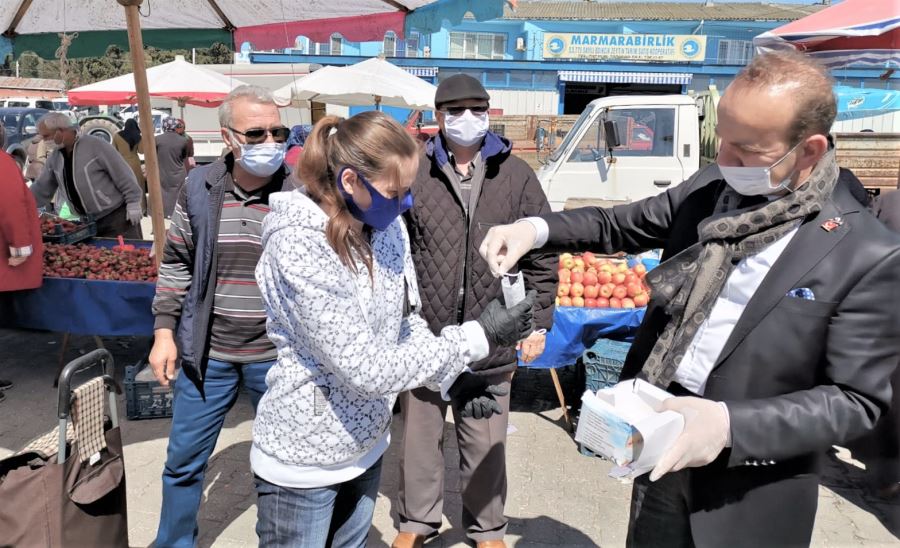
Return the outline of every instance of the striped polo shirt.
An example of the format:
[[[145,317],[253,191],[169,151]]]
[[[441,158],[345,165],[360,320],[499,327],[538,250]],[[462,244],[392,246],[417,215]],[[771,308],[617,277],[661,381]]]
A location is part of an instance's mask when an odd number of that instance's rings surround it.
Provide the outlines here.
[[[283,183],[281,177],[276,177],[264,187],[248,193],[235,183],[230,172],[225,175],[225,190],[217,243],[217,284],[214,296],[209,357],[217,360],[240,363],[249,363],[276,359],[276,349],[266,335],[266,312],[255,277],[255,269],[262,252],[261,240],[263,219],[270,210],[268,203],[271,193],[282,191]]]

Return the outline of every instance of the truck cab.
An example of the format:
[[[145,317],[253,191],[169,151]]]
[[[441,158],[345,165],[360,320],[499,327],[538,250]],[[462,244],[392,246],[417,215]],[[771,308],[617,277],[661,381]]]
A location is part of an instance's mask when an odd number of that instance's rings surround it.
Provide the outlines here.
[[[553,210],[587,204],[606,205],[636,201],[659,193],[691,176],[700,166],[700,133],[698,107],[695,98],[685,95],[633,96],[602,97],[591,102],[538,172],[540,182]]]

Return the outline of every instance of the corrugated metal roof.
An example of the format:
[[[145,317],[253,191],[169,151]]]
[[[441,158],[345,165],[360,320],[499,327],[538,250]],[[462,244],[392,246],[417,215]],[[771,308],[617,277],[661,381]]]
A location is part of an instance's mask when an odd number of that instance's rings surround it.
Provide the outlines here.
[[[55,79],[31,78],[0,77],[0,88],[9,89],[36,90],[59,91],[65,89],[64,81]]]
[[[672,21],[699,20],[714,21],[792,21],[816,12],[826,7],[821,5],[772,4],[760,2],[727,3],[717,4],[713,2],[709,5],[701,1],[686,3],[667,2],[663,3],[651,2],[554,2],[520,1],[516,9],[505,8],[504,19],[527,20],[619,20],[628,21],[649,20]]]

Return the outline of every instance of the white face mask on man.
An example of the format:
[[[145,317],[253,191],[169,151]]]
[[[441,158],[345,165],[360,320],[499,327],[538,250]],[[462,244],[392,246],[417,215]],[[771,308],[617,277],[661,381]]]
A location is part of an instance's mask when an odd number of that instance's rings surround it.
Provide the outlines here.
[[[790,184],[793,171],[784,179],[777,184],[773,186],[771,179],[771,171],[793,152],[803,141],[800,141],[783,156],[769,167],[743,167],[723,166],[719,164],[720,171],[727,184],[740,194],[745,196],[764,195],[771,195],[786,190],[791,191]]]
[[[489,128],[489,118],[487,112],[481,113],[474,113],[471,109],[467,109],[458,115],[454,115],[447,113],[445,116],[445,129],[446,137],[458,145],[465,147],[472,146],[479,143],[483,139]]]

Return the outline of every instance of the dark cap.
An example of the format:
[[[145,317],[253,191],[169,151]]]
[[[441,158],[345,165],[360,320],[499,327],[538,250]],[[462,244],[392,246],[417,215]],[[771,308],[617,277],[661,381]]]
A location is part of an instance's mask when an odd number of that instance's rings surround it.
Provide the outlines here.
[[[435,107],[439,109],[443,104],[455,101],[470,99],[489,101],[490,96],[478,80],[466,74],[456,74],[444,80],[438,85],[435,97]]]

